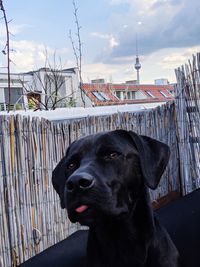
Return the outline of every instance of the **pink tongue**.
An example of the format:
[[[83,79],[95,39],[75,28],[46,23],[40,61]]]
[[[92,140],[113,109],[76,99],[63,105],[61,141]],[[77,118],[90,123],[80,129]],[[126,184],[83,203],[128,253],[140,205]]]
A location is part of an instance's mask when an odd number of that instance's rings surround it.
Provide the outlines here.
[[[88,206],[86,205],[81,205],[81,206],[75,209],[77,213],[81,213],[88,209]]]

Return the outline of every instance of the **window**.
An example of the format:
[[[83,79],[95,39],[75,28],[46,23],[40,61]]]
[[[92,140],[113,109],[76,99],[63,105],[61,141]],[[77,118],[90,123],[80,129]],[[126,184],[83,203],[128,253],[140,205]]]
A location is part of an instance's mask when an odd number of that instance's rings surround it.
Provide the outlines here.
[[[153,92],[147,91],[146,92],[150,97],[155,98],[155,96],[151,93]]]
[[[102,95],[95,91],[92,92],[95,97],[99,100],[101,101],[105,101],[104,97]]]
[[[107,96],[104,92],[100,92],[94,91],[92,92],[95,97],[100,101],[109,101],[112,100],[108,97],[110,96]]]
[[[128,91],[127,94],[127,99],[130,100],[136,99],[136,92],[134,91]]]
[[[103,92],[98,92],[101,96],[105,98],[106,101],[110,101],[111,99]]]
[[[10,95],[10,103],[13,105],[17,103],[23,103],[23,100],[24,102],[22,95],[23,97],[23,88],[16,87],[12,87],[12,93]],[[8,87],[5,87],[4,90],[5,99],[5,103],[9,103],[9,91]]]
[[[115,93],[114,93],[117,98],[121,100],[132,100],[136,99],[136,91],[130,91],[125,90],[121,91],[115,91]]]
[[[115,91],[115,94],[118,99],[121,99],[121,92],[119,91]]]
[[[164,97],[168,98],[169,97],[164,91],[160,90],[160,92]]]
[[[8,81],[8,79],[0,79],[0,82],[5,83],[9,82]]]

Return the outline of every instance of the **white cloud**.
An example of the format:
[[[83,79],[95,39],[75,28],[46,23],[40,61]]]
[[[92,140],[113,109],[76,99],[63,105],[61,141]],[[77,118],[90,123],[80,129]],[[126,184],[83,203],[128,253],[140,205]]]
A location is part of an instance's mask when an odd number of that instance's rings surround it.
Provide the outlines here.
[[[108,40],[109,47],[112,49],[113,48],[119,45],[119,42],[116,37],[111,34],[107,34],[98,32],[93,32],[89,35],[91,35],[98,38]]]
[[[10,52],[11,64],[11,71],[14,72],[24,72],[36,69],[42,67],[44,67],[48,60],[50,65],[53,66],[53,58],[55,54],[56,60],[56,66],[59,67],[65,68],[66,67],[70,67],[74,66],[72,62],[68,60],[64,62],[60,62],[59,58],[66,58],[66,57],[68,50],[65,48],[58,49],[56,50],[50,47],[46,47],[44,44],[31,41],[24,40],[18,41],[12,41],[11,39],[10,46],[13,50],[13,53],[12,51]],[[2,56],[2,62],[1,66],[6,66],[7,62],[7,60],[6,56]]]
[[[124,29],[128,28],[128,26],[129,25],[125,24],[123,26]]]
[[[192,57],[192,55],[194,55],[200,51],[200,46],[194,46],[194,47],[178,49],[176,52],[176,50],[162,56],[160,60],[159,65],[162,66],[163,69],[175,69],[187,63]]]
[[[130,7],[132,7],[138,10],[148,10],[158,1],[156,0],[110,0],[110,4],[113,5],[125,4],[125,3],[130,5]],[[164,2],[165,2],[165,0],[161,0]]]
[[[16,25],[18,24],[9,23],[10,41],[10,48],[11,70],[13,72],[24,72],[39,68],[45,66],[47,59],[53,66],[53,60],[54,54],[56,57],[56,65],[64,68],[73,66],[71,61],[67,60],[64,62],[60,62],[60,58],[68,58],[69,50],[66,48],[60,48],[56,49],[34,41],[26,40],[16,40],[19,34],[23,32],[26,29],[32,27],[26,24],[22,24]],[[5,27],[4,23],[0,23],[0,65],[2,69],[7,66],[7,58],[1,51],[5,48],[6,44],[6,34]]]
[[[89,34],[91,35],[98,38],[103,39],[109,39],[110,37],[110,35],[108,34],[97,32],[93,32]]]
[[[93,79],[104,78],[106,82],[123,83],[126,81],[136,79],[136,71],[135,71],[133,63],[126,63],[128,62],[121,64],[107,64],[101,63],[87,64],[83,64],[83,68],[82,69],[83,73],[83,78],[84,82],[89,82]]]
[[[29,41],[25,40],[20,40],[22,41],[11,41],[11,46],[14,50],[14,51],[10,56],[13,63],[13,69],[15,69],[18,71],[26,71],[33,70],[37,65],[40,66],[40,65],[45,63],[45,49],[44,45]]]
[[[119,43],[115,37],[113,36],[111,36],[109,40],[110,48],[113,48],[119,45]]]
[[[20,25],[14,24],[10,24],[8,25],[9,31],[11,36],[16,35],[24,31],[25,29],[30,28],[31,28],[31,26],[26,24],[18,24]],[[6,29],[4,23],[1,23],[0,26],[0,39],[4,39],[6,36]]]
[[[22,32],[26,29],[29,28],[30,30],[31,26],[26,24],[25,24],[22,24],[18,25],[11,25],[9,26],[9,30],[12,35],[14,35],[18,34]]]

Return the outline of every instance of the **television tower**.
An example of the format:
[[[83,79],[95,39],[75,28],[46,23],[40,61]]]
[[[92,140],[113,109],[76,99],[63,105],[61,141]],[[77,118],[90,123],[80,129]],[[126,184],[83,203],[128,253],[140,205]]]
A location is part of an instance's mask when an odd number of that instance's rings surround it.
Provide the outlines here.
[[[139,60],[138,49],[138,40],[136,35],[136,59],[134,67],[135,67],[137,74],[137,85],[141,84],[140,83],[140,73],[139,72],[141,68],[141,65]]]

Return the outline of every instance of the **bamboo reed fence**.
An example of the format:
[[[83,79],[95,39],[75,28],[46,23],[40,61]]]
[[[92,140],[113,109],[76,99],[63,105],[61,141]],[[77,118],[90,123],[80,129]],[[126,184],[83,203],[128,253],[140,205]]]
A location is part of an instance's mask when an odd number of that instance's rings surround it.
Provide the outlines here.
[[[180,172],[183,194],[187,194],[195,189],[200,187],[200,53],[196,53],[198,54],[193,56],[192,60],[189,60],[188,63],[176,70],[177,83],[175,96],[176,94],[175,105],[176,103],[177,134],[178,141],[179,145],[180,163]]]
[[[81,226],[71,224],[67,218],[66,212],[61,210],[59,200],[51,184],[51,174],[53,169],[65,153],[67,146],[73,141],[81,137],[98,132],[119,129],[133,130],[137,133],[150,136],[168,144],[171,149],[170,161],[159,186],[157,190],[149,192],[153,201],[172,191],[178,191],[184,194],[199,187],[199,135],[199,67],[199,61],[199,54],[188,67],[181,68],[176,71],[178,83],[176,90],[177,95],[175,100],[155,109],[141,112],[118,113],[104,116],[93,116],[56,123],[44,119],[16,116],[0,116],[0,267],[13,267],[33,256],[41,251],[63,239]]]

